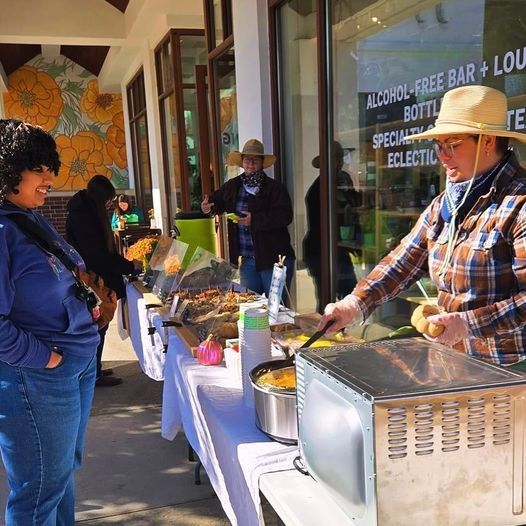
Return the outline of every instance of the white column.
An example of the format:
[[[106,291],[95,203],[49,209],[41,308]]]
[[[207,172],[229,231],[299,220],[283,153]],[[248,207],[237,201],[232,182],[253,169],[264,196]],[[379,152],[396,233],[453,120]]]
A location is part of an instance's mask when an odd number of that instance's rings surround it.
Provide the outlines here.
[[[240,149],[249,138],[256,138],[263,141],[266,151],[272,150],[272,129],[269,42],[268,33],[268,0],[233,0],[233,24],[238,117],[239,143]]]

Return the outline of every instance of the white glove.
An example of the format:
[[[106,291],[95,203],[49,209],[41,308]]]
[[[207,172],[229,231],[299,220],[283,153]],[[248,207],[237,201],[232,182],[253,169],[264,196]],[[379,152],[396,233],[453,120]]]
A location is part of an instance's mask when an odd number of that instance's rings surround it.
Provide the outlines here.
[[[462,340],[467,338],[470,334],[469,324],[467,315],[463,312],[457,312],[453,313],[446,313],[429,316],[427,320],[437,325],[441,325],[445,327],[445,330],[437,337],[433,338],[425,334],[426,339],[435,342],[451,346]]]
[[[343,299],[335,303],[331,303],[326,306],[324,310],[324,313],[318,325],[318,330],[322,330],[326,326],[329,321],[333,320],[334,322],[327,333],[334,333],[346,326],[355,325],[363,321],[363,314],[359,304],[359,300],[350,294]]]

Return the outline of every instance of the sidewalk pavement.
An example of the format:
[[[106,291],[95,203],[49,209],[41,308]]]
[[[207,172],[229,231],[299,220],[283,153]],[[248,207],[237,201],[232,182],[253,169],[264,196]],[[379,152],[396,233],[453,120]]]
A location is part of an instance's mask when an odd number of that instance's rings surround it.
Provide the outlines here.
[[[121,341],[113,321],[107,335],[104,353],[105,367],[112,367],[116,375],[123,378],[123,384],[115,387],[97,387],[87,435],[83,468],[77,473],[77,523],[88,526],[118,525],[137,526],[163,526],[167,525],[188,526],[225,526],[229,523],[204,471],[201,472],[202,485],[196,486],[193,480],[195,463],[188,461],[187,443],[182,433],[172,442],[161,439],[160,432],[162,382],[155,382],[141,372],[129,339]],[[4,473],[0,469],[0,509],[3,510],[7,493],[7,486]],[[1,521],[4,511],[0,511]]]

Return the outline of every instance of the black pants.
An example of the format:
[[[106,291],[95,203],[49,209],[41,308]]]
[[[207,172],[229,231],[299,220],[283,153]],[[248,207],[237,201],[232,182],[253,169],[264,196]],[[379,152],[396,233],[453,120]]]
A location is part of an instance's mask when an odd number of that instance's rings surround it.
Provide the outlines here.
[[[99,331],[100,341],[98,346],[97,349],[97,369],[96,378],[98,379],[102,374],[102,356],[105,339],[106,333],[108,329],[109,325],[105,325],[107,326],[100,330]]]

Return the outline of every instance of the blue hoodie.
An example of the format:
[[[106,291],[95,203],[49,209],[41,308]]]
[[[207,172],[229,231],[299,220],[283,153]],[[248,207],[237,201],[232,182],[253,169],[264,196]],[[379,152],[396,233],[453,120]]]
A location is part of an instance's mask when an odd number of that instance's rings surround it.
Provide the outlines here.
[[[49,232],[77,264],[83,265],[80,257],[58,234],[42,216],[32,211],[25,211],[8,202],[3,202],[0,206],[0,360],[12,365],[36,368],[43,368],[48,363],[52,348],[65,356],[69,353],[83,356],[95,354],[99,340],[98,332],[85,303],[75,297],[76,287],[74,277],[55,256],[46,253],[24,234],[6,215],[11,213],[25,214]]]

